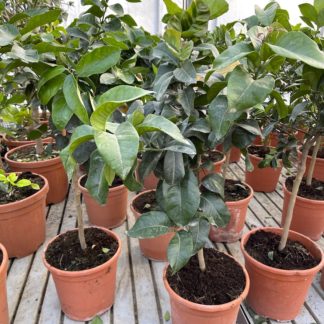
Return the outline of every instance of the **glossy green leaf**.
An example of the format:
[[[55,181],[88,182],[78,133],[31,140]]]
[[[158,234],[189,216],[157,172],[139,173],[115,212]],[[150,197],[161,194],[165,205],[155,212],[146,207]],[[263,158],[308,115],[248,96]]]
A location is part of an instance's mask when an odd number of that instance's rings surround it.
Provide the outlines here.
[[[65,99],[69,107],[78,118],[85,124],[89,124],[89,119],[88,114],[86,108],[83,103],[77,82],[72,74],[69,74],[65,79],[63,87],[63,91]]]
[[[90,117],[90,122],[93,127],[98,130],[105,130],[106,126],[106,123],[110,117],[113,113],[120,105],[119,103],[106,102],[97,107]]]
[[[299,5],[299,8],[303,16],[304,16],[312,21],[316,22],[318,17],[318,14],[314,6],[308,3],[303,3]]]
[[[62,94],[55,96],[52,103],[52,119],[54,124],[59,130],[63,130],[66,126],[73,115],[72,111],[67,104],[63,94]]]
[[[183,230],[177,232],[170,242],[167,253],[169,263],[172,270],[173,274],[180,270],[181,268],[185,266],[193,254],[193,238],[191,233]]]
[[[180,68],[176,68],[173,73],[175,78],[179,81],[184,83],[187,84],[191,84],[196,83],[196,71],[191,61],[190,60],[186,60],[186,61],[182,63]]]
[[[0,26],[0,46],[5,46],[11,44],[12,44],[13,40],[19,35],[19,31],[18,30],[14,25],[10,24],[5,24]]]
[[[56,95],[58,91],[62,89],[65,79],[65,74],[60,74],[55,77],[51,79],[43,86],[42,86],[38,92],[38,95],[41,102],[44,105],[48,104],[51,99]]]
[[[183,157],[182,153],[170,151],[167,151],[164,158],[164,165],[163,174],[166,182],[170,185],[179,184],[180,182],[183,178],[185,174],[185,171]]]
[[[224,196],[224,179],[220,174],[214,173],[212,173],[207,175],[203,178],[201,183],[203,187],[204,187],[210,191],[215,193],[219,195],[223,198]]]
[[[209,241],[208,236],[209,236],[210,226],[209,222],[205,219],[203,218],[199,218],[199,219],[194,225],[190,227],[190,229],[193,239],[193,254],[198,252],[201,248],[203,248],[208,241]]]
[[[150,212],[142,214],[136,221],[134,225],[127,233],[128,236],[136,238],[152,238],[168,233],[170,228],[174,225],[167,215],[163,212],[159,211],[150,211]]]
[[[207,4],[208,7],[210,12],[210,19],[214,19],[222,15],[228,11],[228,4],[226,0],[203,0],[204,3]]]
[[[278,41],[274,44],[268,44],[273,51],[277,54],[287,58],[299,60],[309,65],[319,69],[324,69],[324,53],[319,48],[317,44],[305,34],[302,32],[296,31],[292,31],[294,32],[289,32],[280,37]]]
[[[60,157],[62,161],[63,165],[68,176],[68,179],[71,180],[73,175],[74,170],[77,165],[77,164],[75,160],[72,156],[69,151],[69,146],[66,146],[60,153]]]
[[[55,66],[55,67],[47,69],[40,77],[40,79],[37,85],[37,88],[38,90],[50,80],[60,75],[65,71],[65,67],[63,66]]]
[[[74,130],[70,139],[69,149],[70,153],[74,153],[72,152],[81,144],[88,141],[93,139],[94,137],[94,130],[91,126],[87,125],[81,125],[77,127]]]
[[[103,46],[97,48],[81,57],[81,58],[76,67],[77,74],[81,77],[86,77],[90,76],[94,74],[100,74],[105,72],[109,69],[117,64],[120,58],[121,51],[117,48],[108,46]]]
[[[167,11],[170,15],[174,15],[180,13],[182,13],[182,9],[174,2],[171,0],[163,0],[164,3],[167,9]]]

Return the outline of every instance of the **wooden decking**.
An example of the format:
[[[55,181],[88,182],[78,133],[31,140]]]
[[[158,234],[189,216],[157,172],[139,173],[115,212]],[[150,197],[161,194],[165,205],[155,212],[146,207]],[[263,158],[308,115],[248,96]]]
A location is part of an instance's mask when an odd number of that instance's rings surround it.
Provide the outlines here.
[[[116,298],[113,308],[101,316],[104,324],[148,324],[171,323],[171,321],[166,322],[164,316],[170,309],[169,301],[162,282],[162,271],[165,263],[149,261],[141,255],[137,240],[128,238],[124,233],[135,222],[129,210],[127,222],[115,230],[122,239],[122,253],[118,264]],[[40,323],[44,324],[77,323],[69,319],[61,312],[53,281],[42,263],[41,259],[43,246],[35,253],[25,258],[12,260],[10,265],[7,284],[9,308],[11,323],[22,324],[29,324]],[[281,184],[279,184],[277,190],[271,194],[256,193],[250,204],[245,227],[245,231],[255,226],[259,227],[265,225],[276,226],[280,223],[282,202],[282,195]],[[75,211],[71,189],[68,196],[64,202],[47,207],[47,240],[59,233],[75,227]],[[293,322],[286,322],[299,324],[324,323],[324,291],[319,287],[319,274],[311,287],[306,301],[300,314]],[[237,323],[241,324],[252,323],[276,323],[272,321],[264,321],[251,313],[243,304]],[[217,244],[218,249],[233,254],[240,262],[244,262],[239,247],[239,242],[230,244]],[[230,177],[244,179],[243,162],[231,164]],[[324,238],[319,243],[324,249]]]

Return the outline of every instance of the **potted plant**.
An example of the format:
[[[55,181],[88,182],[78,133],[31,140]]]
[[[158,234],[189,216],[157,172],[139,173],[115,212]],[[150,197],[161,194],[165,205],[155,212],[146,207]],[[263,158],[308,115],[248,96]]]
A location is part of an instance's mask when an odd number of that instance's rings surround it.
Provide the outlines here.
[[[0,240],[6,247],[9,257],[23,257],[32,253],[37,250],[40,245],[45,241],[45,206],[46,196],[49,189],[47,180],[43,176],[27,172],[19,174],[13,173],[6,175],[4,171],[0,169],[0,189],[1,193],[0,206]]]
[[[7,301],[7,294],[6,283],[8,264],[8,256],[7,252],[5,248],[1,243],[0,246],[0,291],[2,298],[1,297],[0,308],[0,319],[1,323],[6,324],[10,323],[9,322],[8,306]]]

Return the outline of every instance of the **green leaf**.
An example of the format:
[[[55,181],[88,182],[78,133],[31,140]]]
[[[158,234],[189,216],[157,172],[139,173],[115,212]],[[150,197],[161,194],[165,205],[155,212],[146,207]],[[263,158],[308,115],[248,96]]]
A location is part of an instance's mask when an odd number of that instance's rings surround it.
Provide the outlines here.
[[[170,151],[167,151],[164,158],[164,165],[163,174],[166,182],[170,185],[179,184],[180,182],[183,178],[185,174],[184,164],[183,157],[182,153]]]
[[[50,80],[60,75],[65,71],[65,67],[63,66],[57,66],[46,70],[40,77],[40,79],[37,85],[37,90],[38,90]]]
[[[60,153],[60,157],[62,161],[63,165],[68,176],[68,179],[71,180],[73,175],[74,170],[77,164],[73,157],[72,156],[69,151],[69,146],[66,146]]]
[[[169,45],[174,49],[178,51],[181,49],[181,32],[176,30],[172,28],[170,28],[166,30],[163,36],[163,37],[168,45]]]
[[[103,84],[107,85],[114,84],[116,82],[117,78],[111,73],[104,73],[100,75],[100,83]]]
[[[203,218],[199,218],[198,222],[195,223],[194,226],[191,226],[190,229],[193,239],[193,253],[195,253],[205,246],[205,244],[209,241],[208,236],[209,236],[210,226],[209,222],[205,219]]]
[[[220,197],[213,193],[209,192],[204,192],[201,196],[200,208],[202,211],[202,215],[207,218],[210,223],[218,227],[225,227],[228,223],[230,219],[230,214],[224,202]]]
[[[228,11],[228,3],[224,0],[203,0],[204,3],[207,4],[208,7],[210,12],[210,19],[214,19],[222,15]]]
[[[63,95],[64,94],[60,94],[56,96],[55,96],[52,103],[52,119],[54,124],[59,130],[63,130],[66,126],[70,120],[73,115],[73,112],[69,107]]]
[[[275,82],[271,76],[267,76],[263,78],[255,80],[251,77],[249,73],[243,71],[241,67],[236,67],[234,71],[231,74],[228,81],[228,103],[229,109],[236,111],[245,110],[254,106],[260,103],[263,103],[266,98],[271,92],[274,86]]]
[[[11,183],[15,183],[17,181],[18,177],[16,173],[12,172],[7,176],[7,178]]]
[[[299,8],[303,16],[311,20],[312,21],[316,22],[318,17],[318,14],[314,6],[308,3],[304,3],[299,5]]]
[[[136,221],[134,225],[127,233],[128,236],[136,238],[153,238],[165,234],[169,232],[169,228],[174,225],[170,220],[168,216],[164,212],[158,211],[150,211],[150,212],[142,214]]]
[[[108,183],[105,176],[105,163],[103,159],[98,150],[92,152],[90,159],[90,164],[86,182],[85,187],[89,191],[90,195],[94,198],[101,204],[105,204],[107,199],[109,187]]]
[[[35,183],[31,183],[31,188],[34,190],[39,190],[40,188],[40,186],[39,185]]]
[[[253,48],[248,44],[241,42],[238,43],[228,48],[219,55],[214,61],[213,65],[215,69],[219,70],[223,69],[228,66],[244,57],[253,52]]]
[[[161,131],[162,132],[169,135],[169,136],[178,141],[185,144],[188,144],[187,140],[184,138],[179,129],[177,126],[167,119],[165,117],[157,115],[150,114],[146,116],[146,117],[142,124],[141,124],[137,126],[137,130],[139,133],[141,135],[147,132],[157,131]]]
[[[89,124],[89,119],[88,114],[86,108],[83,103],[77,82],[72,74],[69,74],[65,79],[63,87],[63,91],[65,99],[69,107],[78,118],[85,124]]]
[[[219,174],[215,173],[211,173],[204,177],[201,184],[207,189],[210,191],[215,193],[219,195],[223,198],[224,198],[224,178]]]
[[[93,127],[98,130],[105,130],[107,121],[113,113],[120,105],[119,103],[118,103],[107,102],[102,104],[98,107],[96,109],[92,114],[90,118],[90,122]]]
[[[170,321],[171,317],[169,311],[167,311],[165,312],[163,317],[165,321]]]
[[[134,162],[137,157],[138,150],[139,144],[139,137],[134,126],[130,122],[126,121],[119,125],[118,126],[115,133],[113,134],[101,131],[95,131],[95,141],[98,149],[100,153],[105,161],[115,172],[118,175],[124,180],[133,167]]]
[[[109,69],[117,64],[120,58],[121,51],[117,48],[108,46],[103,46],[97,48],[81,57],[80,60],[76,66],[76,70],[80,77],[86,77],[90,76],[94,74],[100,74],[105,72]]]
[[[314,0],[314,6],[318,13],[320,13],[320,11],[324,9],[324,4],[323,0]]]
[[[91,324],[103,324],[103,323],[102,319],[98,316],[96,316],[93,320],[92,318]]]
[[[61,13],[61,9],[53,9],[44,13],[31,17],[27,22],[27,23],[23,29],[21,29],[21,35],[23,35],[33,30],[38,27],[45,25],[48,25],[53,22],[57,20]]]
[[[125,85],[121,85],[113,88],[109,90],[100,96],[99,101],[99,105],[100,105],[106,102],[123,103],[135,100],[147,95],[152,94],[152,91],[145,90],[137,87]]]
[[[14,25],[10,24],[0,25],[0,46],[5,46],[11,44],[12,44],[13,40],[19,35],[19,31],[18,30]]]
[[[139,165],[138,172],[138,176],[140,181],[143,183],[144,179],[152,172],[154,171],[160,158],[162,154],[162,152],[145,152]]]
[[[280,37],[278,41],[274,44],[268,44],[271,49],[277,54],[291,59],[299,60],[309,65],[320,69],[324,69],[324,53],[320,50],[318,46],[315,42],[302,32],[296,31],[292,31],[294,32],[289,32]]]
[[[256,5],[256,10],[255,8],[257,18],[262,25],[267,26],[271,25],[276,15],[276,12],[279,7],[279,4],[275,2],[273,2],[269,4],[264,10],[260,8],[260,7]]]
[[[181,68],[176,68],[173,73],[175,77],[177,80],[186,84],[191,84],[196,83],[196,71],[191,61],[190,60],[186,60],[181,64]]]
[[[194,105],[195,93],[192,87],[186,87],[184,90],[179,93],[178,100],[181,105],[183,108],[187,116],[190,116],[193,111],[194,111]]]
[[[173,274],[180,270],[181,268],[185,266],[193,254],[193,241],[192,234],[183,230],[177,232],[171,241],[170,241],[167,253],[170,266],[172,270]]]
[[[225,81],[218,81],[211,85],[212,86],[208,89],[207,94],[207,98],[208,102],[211,102],[220,92],[221,91],[227,86],[227,82]]]
[[[11,52],[8,52],[7,55],[15,59],[21,59],[23,62],[28,63],[35,63],[39,61],[39,56],[37,52],[37,51],[30,49],[25,49],[21,47],[16,43],[14,43],[14,45],[12,47]]]
[[[108,181],[109,186],[111,186],[115,178],[115,173],[110,166],[106,164],[104,168],[104,173],[107,183]]]
[[[172,71],[171,71],[164,74],[155,80],[153,86],[153,90],[156,94],[157,101],[158,100],[160,100],[165,93],[174,76]]]
[[[188,224],[196,213],[199,206],[200,196],[200,192],[198,186],[198,181],[194,174],[191,170],[188,170],[183,180],[179,185],[165,186],[164,196],[165,200],[164,204],[165,210],[169,217],[179,226],[184,226]]]
[[[93,139],[94,137],[94,130],[91,126],[87,125],[81,125],[77,127],[76,127],[73,132],[70,141],[69,148],[69,152],[72,153],[74,152],[77,147],[83,143]]]
[[[62,89],[65,79],[65,74],[60,74],[53,78],[48,81],[38,92],[39,98],[41,103],[44,105],[48,104],[51,99],[56,95],[58,91]]]
[[[163,0],[164,3],[167,9],[167,11],[170,15],[174,15],[180,13],[182,13],[182,9],[174,2],[171,0]]]
[[[29,186],[31,185],[31,181],[27,179],[23,179],[19,180],[16,184],[16,186],[20,188],[23,187]]]

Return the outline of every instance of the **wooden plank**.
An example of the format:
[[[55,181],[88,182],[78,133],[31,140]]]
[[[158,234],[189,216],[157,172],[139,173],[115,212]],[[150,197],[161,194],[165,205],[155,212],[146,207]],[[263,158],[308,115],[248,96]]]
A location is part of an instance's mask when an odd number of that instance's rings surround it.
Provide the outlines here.
[[[308,305],[308,309],[313,316],[317,319],[318,323],[324,323],[324,302],[320,295],[318,293],[314,288],[315,287],[311,286],[307,297],[306,300],[306,304]]]

